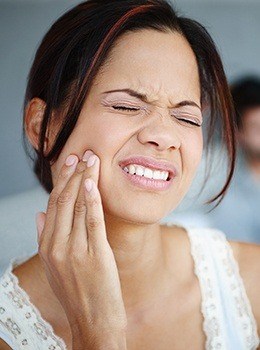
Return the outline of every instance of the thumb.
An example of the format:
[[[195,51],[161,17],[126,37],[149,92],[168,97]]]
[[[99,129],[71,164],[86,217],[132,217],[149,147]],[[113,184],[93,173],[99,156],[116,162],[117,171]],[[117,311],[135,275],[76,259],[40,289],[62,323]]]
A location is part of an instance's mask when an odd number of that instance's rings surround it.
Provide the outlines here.
[[[44,227],[46,214],[43,212],[38,212],[36,215],[36,219],[37,233],[37,237],[38,243],[39,245],[39,240],[40,238]]]

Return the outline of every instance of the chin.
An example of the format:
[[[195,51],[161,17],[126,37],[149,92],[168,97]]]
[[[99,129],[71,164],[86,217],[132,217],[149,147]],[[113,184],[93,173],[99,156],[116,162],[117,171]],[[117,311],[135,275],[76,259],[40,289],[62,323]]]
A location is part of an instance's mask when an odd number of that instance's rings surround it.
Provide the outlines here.
[[[128,222],[145,225],[158,223],[161,220],[177,207],[185,194],[180,192],[184,192],[184,188],[177,185],[177,186],[173,192],[163,195],[163,193],[159,193],[131,192],[127,187],[125,190],[112,183],[106,183],[105,179],[101,178],[99,183],[99,187],[102,199],[104,214]]]
[[[108,212],[106,211],[109,215],[121,221],[127,223],[125,224],[142,225],[152,225],[160,222],[160,220],[165,216],[163,215],[151,215],[151,213],[130,212],[126,212],[118,211],[117,212],[111,211]]]
[[[166,207],[165,203],[164,205],[158,206],[158,201],[157,203],[145,202],[141,206],[140,202],[137,204],[126,202],[124,198],[124,202],[120,201],[113,200],[113,202],[109,201],[110,202],[103,201],[104,214],[110,216],[114,217],[126,222],[131,223],[146,225],[156,224],[166,216],[172,211],[173,203],[168,203],[170,204]]]

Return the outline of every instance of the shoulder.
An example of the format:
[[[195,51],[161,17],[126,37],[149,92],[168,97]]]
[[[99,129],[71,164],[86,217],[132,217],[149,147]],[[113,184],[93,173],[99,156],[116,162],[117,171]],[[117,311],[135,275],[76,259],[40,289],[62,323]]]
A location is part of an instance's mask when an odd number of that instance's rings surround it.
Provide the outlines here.
[[[246,291],[248,297],[252,308],[253,313],[257,323],[258,330],[260,330],[260,297],[259,299],[260,291],[260,245],[252,243],[240,242],[229,240],[228,241],[233,251],[234,257],[238,264],[240,275],[243,281]]]

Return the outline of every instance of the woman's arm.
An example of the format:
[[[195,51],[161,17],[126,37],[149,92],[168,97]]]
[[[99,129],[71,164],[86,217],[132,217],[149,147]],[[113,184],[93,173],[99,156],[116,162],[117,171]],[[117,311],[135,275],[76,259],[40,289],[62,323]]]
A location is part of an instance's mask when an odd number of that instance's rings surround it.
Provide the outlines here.
[[[239,271],[244,283],[247,295],[251,304],[252,310],[257,323],[257,327],[260,332],[260,245],[255,244],[251,243],[241,242],[229,241],[233,251],[235,259],[238,263],[239,267]]]
[[[95,350],[126,350],[127,348],[126,340],[126,336],[125,332],[102,332],[102,335],[98,334],[90,336],[89,332],[84,334],[84,329],[78,333],[78,327],[77,330],[72,331],[73,338],[72,345],[73,350],[84,350],[88,349]]]

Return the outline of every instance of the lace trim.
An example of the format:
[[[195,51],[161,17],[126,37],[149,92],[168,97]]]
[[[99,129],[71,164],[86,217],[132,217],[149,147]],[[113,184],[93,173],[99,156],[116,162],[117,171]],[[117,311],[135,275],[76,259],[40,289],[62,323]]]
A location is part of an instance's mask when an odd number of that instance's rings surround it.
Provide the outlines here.
[[[248,298],[244,284],[239,271],[239,266],[234,257],[233,251],[231,247],[228,243],[224,234],[220,231],[216,231],[219,237],[218,248],[221,259],[223,264],[222,265],[226,274],[225,277],[232,295],[234,299],[236,313],[237,317],[235,318],[240,322],[241,331],[244,336],[245,343],[246,349],[252,350],[257,348],[259,344],[259,337],[257,331],[257,327],[250,302]]]
[[[202,245],[196,232],[195,228],[186,226],[179,224],[167,223],[166,226],[177,226],[186,230],[188,237],[190,241],[190,252],[194,262],[194,272],[197,277],[199,281],[200,288],[201,294],[201,311],[203,318],[203,331],[206,337],[205,350],[218,349],[225,349],[222,341],[223,339],[223,335],[220,328],[220,310],[216,307],[220,305],[220,303],[217,299],[215,292],[213,288],[212,281],[210,277],[214,275],[212,270],[210,274],[208,269],[212,269],[209,258],[205,256],[205,250]],[[206,229],[203,229],[204,234]],[[204,236],[204,240],[205,238],[208,236]]]
[[[194,271],[199,280],[202,298],[201,307],[201,311],[204,317],[203,324],[203,330],[207,336],[205,349],[209,350],[222,349],[228,350],[225,343],[225,331],[223,328],[223,321],[221,315],[221,303],[217,291],[214,287],[217,282],[213,280],[214,272],[214,268],[211,262],[210,252],[205,250],[203,246],[207,237],[207,232],[204,231],[204,242],[201,242],[196,231],[187,230],[191,244],[191,254],[194,260]]]
[[[38,341],[45,342],[48,346],[47,350],[66,350],[67,348],[65,343],[62,338],[58,337],[54,332],[53,327],[46,321],[42,317],[39,311],[35,305],[31,303],[29,295],[19,286],[19,281],[16,275],[12,273],[13,268],[20,264],[22,262],[26,261],[29,257],[22,256],[11,259],[9,264],[3,275],[0,279],[1,286],[4,288],[4,293],[16,308],[22,309],[22,315],[27,326],[30,326],[30,330],[37,336]],[[1,305],[1,299],[0,302],[0,313],[1,317],[6,316],[5,322],[1,322],[6,329],[11,333],[24,349],[23,345],[30,345],[30,339],[25,337],[17,323],[13,321],[7,313],[5,307]]]
[[[214,267],[212,264],[210,255],[210,247],[212,247],[220,257],[225,272],[224,279],[225,279],[235,306],[236,319],[239,323],[235,325],[241,328],[242,338],[244,345],[243,349],[254,350],[258,347],[260,342],[256,323],[243,281],[239,272],[239,267],[234,257],[232,249],[226,238],[225,234],[221,231],[214,229],[200,229],[190,226],[185,226],[173,223],[166,223],[167,226],[175,225],[186,230],[191,244],[191,254],[194,260],[194,271],[199,280],[202,295],[201,310],[204,318],[203,323],[203,330],[206,336],[206,350],[215,349],[227,349],[227,345],[224,342],[227,336],[223,327],[221,304],[217,290],[214,286],[216,285]],[[214,242],[213,246],[209,244],[212,238]],[[210,246],[206,247],[206,241]]]

